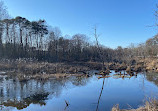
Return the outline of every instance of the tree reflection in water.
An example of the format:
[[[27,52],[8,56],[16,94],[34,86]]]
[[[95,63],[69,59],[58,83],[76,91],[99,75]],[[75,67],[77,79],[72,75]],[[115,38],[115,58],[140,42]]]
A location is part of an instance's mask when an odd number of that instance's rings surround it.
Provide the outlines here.
[[[158,87],[158,73],[147,73],[146,76],[147,80],[152,81],[150,82],[154,82]]]
[[[27,107],[31,104],[40,104],[42,107],[42,105],[46,105],[45,101],[47,98],[49,94],[48,93],[46,94],[35,94],[32,96],[25,98],[24,99],[19,101],[17,100],[7,100],[7,101],[2,103],[2,105],[3,105],[7,107],[12,106],[10,107],[15,107],[19,110]]]
[[[103,78],[103,82],[101,91],[98,99],[96,111],[98,111],[99,107],[100,100],[103,90],[104,86],[105,78]]]
[[[50,98],[49,97],[50,93],[52,98],[53,97],[60,96],[60,95],[62,91],[63,87],[65,87],[67,83],[71,82],[72,84],[77,86],[80,85],[86,85],[86,84],[88,80],[84,77],[74,77],[58,79],[52,79],[44,81],[35,80],[31,80],[24,82],[19,82],[17,79],[16,81],[13,79],[9,78],[9,79],[5,77],[1,77],[0,82],[0,104],[2,109],[8,107],[15,107],[20,110],[21,109],[27,108],[30,104],[33,104],[46,105],[46,100]]]

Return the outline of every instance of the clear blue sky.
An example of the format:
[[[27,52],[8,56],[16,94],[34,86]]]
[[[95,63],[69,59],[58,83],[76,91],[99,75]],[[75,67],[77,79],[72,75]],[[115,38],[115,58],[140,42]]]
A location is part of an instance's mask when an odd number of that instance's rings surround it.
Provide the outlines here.
[[[94,40],[93,33],[93,27],[96,23],[98,32],[100,35],[99,39],[100,43],[104,45],[112,48],[116,48],[117,46],[121,46],[125,47],[130,45],[130,43],[140,43],[144,42],[149,38],[153,36],[157,33],[156,29],[147,26],[155,24],[154,10],[156,6],[157,0],[4,0],[5,4],[8,8],[10,15],[14,17],[17,16],[22,16],[27,18],[31,20],[45,19],[50,25],[60,27],[63,35],[67,34],[72,35],[79,33],[87,34],[92,41]]]

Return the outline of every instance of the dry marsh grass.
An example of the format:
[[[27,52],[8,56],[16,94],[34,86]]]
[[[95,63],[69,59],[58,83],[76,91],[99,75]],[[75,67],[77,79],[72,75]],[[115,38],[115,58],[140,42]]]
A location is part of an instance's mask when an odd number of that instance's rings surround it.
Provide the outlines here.
[[[140,106],[139,108],[135,109],[120,109],[118,104],[113,107],[112,110],[113,111],[158,111],[158,100],[154,99],[150,99],[148,102],[147,100],[144,106]]]

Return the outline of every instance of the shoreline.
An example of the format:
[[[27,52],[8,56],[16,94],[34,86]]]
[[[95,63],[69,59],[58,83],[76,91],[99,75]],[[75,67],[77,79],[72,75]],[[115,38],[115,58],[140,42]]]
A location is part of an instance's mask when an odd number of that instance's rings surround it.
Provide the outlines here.
[[[100,62],[60,62],[56,63],[42,62],[37,61],[33,60],[34,61],[23,59],[13,60],[9,60],[5,59],[0,61],[0,72],[2,72],[1,75],[5,75],[14,76],[18,77],[20,81],[25,81],[29,79],[48,79],[53,77],[58,78],[63,78],[71,76],[90,76],[89,71],[92,70],[97,70],[101,73],[98,73],[102,75],[107,75],[107,72],[109,72],[109,70],[115,70],[115,72],[125,71],[126,72],[130,75],[133,75],[133,73],[146,72],[153,72],[157,73],[158,71],[158,61],[157,59],[153,59],[149,58],[151,59],[136,59],[132,61],[131,62],[130,64],[122,63],[104,63],[104,69],[106,70],[102,70],[102,63]]]

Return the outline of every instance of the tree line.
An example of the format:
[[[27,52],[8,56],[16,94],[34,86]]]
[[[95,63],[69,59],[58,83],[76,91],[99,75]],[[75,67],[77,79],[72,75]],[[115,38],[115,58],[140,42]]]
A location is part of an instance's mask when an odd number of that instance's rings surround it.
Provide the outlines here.
[[[60,29],[56,27],[54,28],[48,25],[46,21],[41,19],[36,21],[31,21],[26,18],[19,16],[18,16],[14,18],[10,17],[3,3],[4,2],[0,2],[0,58],[18,59],[19,58],[28,58],[35,59],[40,61],[57,62],[74,62],[72,61],[83,62],[91,61],[95,62],[102,61],[103,58],[105,62],[126,62],[131,59],[135,57],[141,56],[145,57],[152,56],[157,56],[158,54],[158,35],[146,41],[148,42],[136,46],[132,46],[127,48],[123,48],[119,45],[118,48],[114,49],[109,48],[101,45],[99,45],[99,50],[101,51],[98,51],[98,44],[93,44],[89,42],[88,42],[87,38],[89,38],[84,34],[76,34],[69,38],[69,39],[63,36],[62,35]],[[98,56],[101,54],[102,52],[102,56]]]

